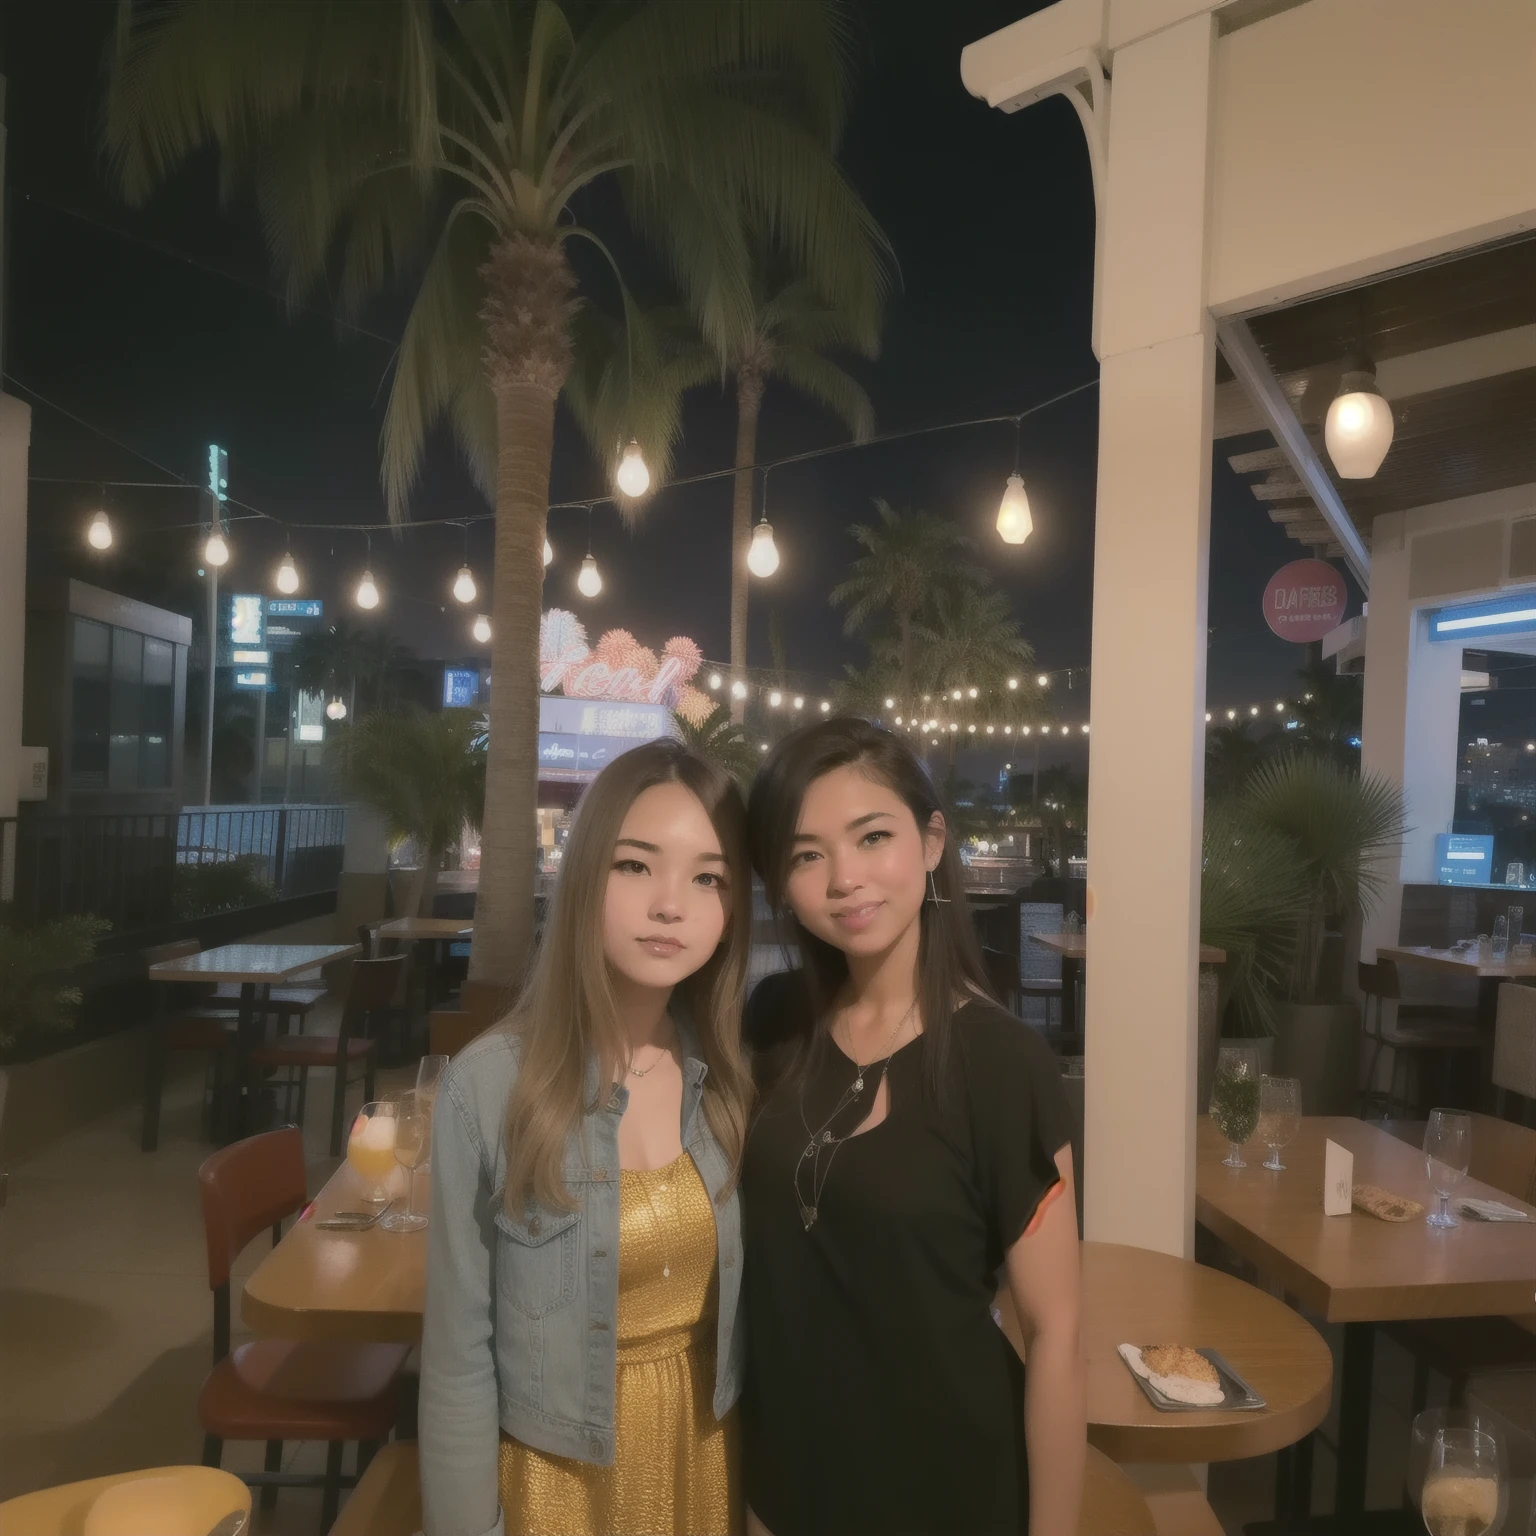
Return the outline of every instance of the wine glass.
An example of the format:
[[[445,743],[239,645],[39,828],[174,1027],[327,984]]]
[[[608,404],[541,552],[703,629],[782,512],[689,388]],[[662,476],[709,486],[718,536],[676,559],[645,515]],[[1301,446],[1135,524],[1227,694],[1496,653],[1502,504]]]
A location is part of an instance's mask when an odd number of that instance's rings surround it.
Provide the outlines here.
[[[1445,1429],[1468,1429],[1494,1433],[1491,1421],[1475,1408],[1447,1406],[1423,1409],[1412,1421],[1407,1468],[1405,1472],[1405,1489],[1416,1511],[1420,1508],[1423,1489],[1429,1471],[1431,1451],[1440,1432]]]
[[[1210,1111],[1218,1128],[1229,1142],[1228,1156],[1222,1160],[1224,1166],[1240,1170],[1247,1166],[1241,1155],[1241,1147],[1253,1134],[1258,1122],[1260,1093],[1255,1050],[1252,1046],[1224,1045],[1220,1048],[1213,1088]]]
[[[380,1227],[393,1232],[419,1231],[428,1225],[428,1216],[416,1212],[414,1202],[414,1185],[417,1168],[425,1157],[429,1143],[430,1113],[418,1094],[408,1090],[396,1104],[393,1159],[408,1172],[408,1192],[405,1212],[392,1212],[381,1218]]]
[[[1420,1500],[1420,1512],[1429,1536],[1492,1536],[1501,1527],[1507,1510],[1508,1487],[1501,1470],[1497,1444],[1493,1435],[1484,1429],[1444,1427],[1437,1430],[1429,1452],[1428,1466]]]
[[[352,1125],[347,1146],[347,1161],[368,1192],[367,1201],[375,1206],[388,1205],[390,1198],[386,1184],[396,1165],[395,1146],[398,1103],[394,1101],[375,1101],[364,1105]]]
[[[429,1115],[434,1106],[441,1079],[449,1061],[447,1054],[424,1055],[420,1060],[415,1085],[415,1090],[419,1098],[423,1099]]]
[[[1260,1098],[1258,1128],[1258,1139],[1269,1147],[1269,1155],[1262,1166],[1272,1171],[1284,1171],[1285,1166],[1280,1160],[1280,1150],[1294,1140],[1299,1131],[1300,1119],[1301,1085],[1298,1078],[1265,1075],[1260,1078]]]
[[[1459,1224],[1448,1212],[1448,1200],[1466,1174],[1470,1161],[1471,1121],[1467,1112],[1438,1108],[1431,1110],[1425,1132],[1424,1149],[1428,1179],[1439,1200],[1439,1208],[1426,1218],[1428,1224],[1437,1228],[1450,1228]]]

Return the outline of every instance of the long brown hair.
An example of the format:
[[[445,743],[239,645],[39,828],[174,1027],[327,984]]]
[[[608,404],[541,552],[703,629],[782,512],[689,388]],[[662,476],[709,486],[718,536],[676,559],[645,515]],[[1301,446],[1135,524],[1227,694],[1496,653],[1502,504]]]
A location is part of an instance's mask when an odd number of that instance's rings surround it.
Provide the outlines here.
[[[740,1024],[751,937],[752,903],[745,811],[738,788],[728,775],[676,741],[660,740],[630,750],[610,763],[584,793],[565,851],[550,913],[528,985],[501,1026],[521,1038],[521,1061],[506,1116],[507,1177],[503,1202],[509,1214],[520,1216],[529,1198],[548,1208],[570,1209],[576,1204],[561,1173],[568,1138],[598,1106],[587,1098],[587,1063],[596,1058],[599,1101],[622,1074],[628,1051],[603,946],[603,907],[614,848],[629,808],[646,789],[679,782],[699,799],[720,839],[732,887],[731,919],[719,946],[702,968],[678,985],[708,1065],[702,1101],[708,1124],[734,1170],[725,1192],[734,1187],[753,1092],[741,1049]]]
[[[787,902],[787,887],[802,802],[811,784],[831,771],[849,766],[898,795],[913,815],[922,833],[936,813],[945,816],[946,837],[930,892],[922,907],[916,982],[922,1025],[926,1084],[939,1095],[953,1035],[951,1024],[958,1000],[974,994],[993,999],[970,914],[951,819],[925,767],[902,739],[860,718],[832,718],[803,727],[784,738],[766,758],[750,792],[749,819],[754,860],[783,933],[798,946],[812,1008],[785,1061],[771,1075],[800,1076],[808,1067],[835,1000],[849,973],[845,953],[803,928]]]

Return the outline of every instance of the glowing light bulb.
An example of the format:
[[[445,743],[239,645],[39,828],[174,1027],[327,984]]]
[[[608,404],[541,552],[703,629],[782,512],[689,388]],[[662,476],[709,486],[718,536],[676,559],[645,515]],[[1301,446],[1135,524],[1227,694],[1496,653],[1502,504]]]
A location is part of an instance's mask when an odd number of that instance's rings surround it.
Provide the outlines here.
[[[1344,373],[1338,394],[1328,408],[1324,436],[1329,455],[1340,478],[1363,479],[1375,476],[1391,445],[1394,433],[1394,420],[1390,406],[1377,388],[1373,370],[1357,370]]]
[[[331,699],[326,706],[325,712],[328,718],[333,721],[339,721],[347,716],[347,704],[337,695]]]
[[[959,701],[962,697],[962,691],[956,688],[952,693],[952,699]]]
[[[778,568],[780,559],[773,536],[771,525],[765,521],[760,521],[754,528],[747,558],[748,567],[752,574],[765,579],[774,574]]]
[[[784,700],[781,692],[776,690],[770,693],[768,702],[771,708],[779,708]]]
[[[286,552],[275,574],[275,585],[280,593],[291,594],[297,591],[300,584],[299,574],[291,552]]]
[[[477,588],[470,566],[464,565],[459,569],[452,587],[452,595],[460,604],[467,604],[473,601],[477,594]]]
[[[717,672],[712,672],[708,679],[708,685],[711,690],[718,691],[722,686],[722,676]]]
[[[1206,723],[1210,723],[1213,719],[1211,712],[1207,711],[1205,714],[1205,719]]]
[[[1050,680],[1048,674],[1039,674],[1036,679],[1037,686],[1043,688],[1048,686]]]
[[[1010,475],[1000,503],[996,521],[997,531],[1003,542],[1013,545],[1022,545],[1032,533],[1032,518],[1023,481],[1018,473]]]
[[[377,607],[380,601],[380,594],[371,571],[366,569],[355,591],[355,600],[358,606],[366,610],[371,610]]]
[[[793,700],[793,708],[798,711],[803,708],[805,702],[803,696],[796,696]]]
[[[94,549],[103,550],[110,548],[113,542],[113,530],[105,510],[98,510],[88,527],[87,540]]]
[[[1007,685],[1010,690],[1017,690],[1020,681],[1016,678],[1009,678]]]
[[[831,707],[830,701],[822,700],[819,706],[820,711],[824,714],[830,713]]]
[[[1090,730],[1090,725],[1087,723],[1083,723],[1080,728],[1083,734],[1088,734]]]
[[[884,704],[885,708],[890,709],[894,707],[894,699],[889,697],[885,699]]]
[[[594,557],[589,553],[583,560],[577,580],[577,588],[585,597],[595,597],[601,592],[603,583]]]
[[[633,499],[643,496],[650,487],[651,476],[637,441],[632,439],[624,451],[619,465],[615,473],[615,480],[619,490],[626,496]]]
[[[229,561],[229,547],[220,529],[216,528],[210,534],[204,546],[204,561],[208,565],[219,569]]]
[[[972,687],[967,690],[967,696],[972,699],[978,698],[978,688]]]
[[[731,686],[731,692],[733,697],[737,699],[745,699],[748,693],[747,684],[743,681],[739,679],[734,681]]]
[[[546,568],[552,563],[554,556],[554,552],[550,541],[546,538],[543,545],[543,563]]]
[[[490,642],[492,634],[491,624],[487,616],[482,614],[476,617],[472,626],[472,636],[478,644],[486,644]]]

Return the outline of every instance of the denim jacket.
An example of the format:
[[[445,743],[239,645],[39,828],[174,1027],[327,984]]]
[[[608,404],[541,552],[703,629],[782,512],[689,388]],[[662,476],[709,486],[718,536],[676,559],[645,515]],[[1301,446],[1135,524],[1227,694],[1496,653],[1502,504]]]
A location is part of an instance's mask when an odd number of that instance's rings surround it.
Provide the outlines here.
[[[513,1035],[493,1028],[453,1059],[440,1086],[432,1136],[431,1203],[419,1410],[419,1444],[425,1536],[502,1536],[498,1481],[499,1429],[536,1450],[604,1466],[614,1463],[620,1197],[617,1129],[629,1095],[623,1086],[571,1136],[563,1166],[576,1209],[556,1212],[530,1202],[519,1220],[504,1212],[504,1117],[518,1067],[520,1044]],[[744,1341],[736,1326],[742,1262],[739,1199],[717,1202],[731,1170],[700,1109],[706,1069],[692,1025],[676,1018],[684,1058],[681,1139],[714,1203],[719,1283],[715,1415],[722,1418],[741,1394]],[[596,1094],[596,1061],[588,1067],[589,1103]]]

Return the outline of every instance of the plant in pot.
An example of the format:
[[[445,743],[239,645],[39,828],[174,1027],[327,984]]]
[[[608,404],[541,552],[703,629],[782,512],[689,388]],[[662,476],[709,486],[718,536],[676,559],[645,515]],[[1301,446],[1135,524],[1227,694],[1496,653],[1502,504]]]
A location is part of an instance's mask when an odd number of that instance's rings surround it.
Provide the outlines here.
[[[1288,839],[1295,849],[1305,895],[1303,910],[1293,926],[1294,949],[1275,1010],[1277,1072],[1301,1079],[1304,1114],[1347,1114],[1352,1110],[1358,1074],[1359,1020],[1357,1003],[1344,997],[1342,963],[1325,967],[1329,936],[1348,929],[1366,915],[1379,895],[1387,874],[1386,856],[1399,846],[1406,827],[1401,789],[1379,776],[1357,774],[1348,766],[1315,753],[1301,752],[1267,763],[1252,776],[1239,798],[1243,808],[1257,823]]]
[[[1197,1104],[1202,1113],[1209,1102],[1222,1035],[1254,1042],[1260,1072],[1266,1069],[1276,1025],[1276,999],[1284,989],[1294,958],[1298,925],[1306,910],[1308,898],[1301,860],[1293,839],[1258,820],[1242,801],[1220,800],[1206,805],[1202,839],[1200,941],[1226,952],[1226,960],[1217,970],[1201,969]]]
[[[421,858],[401,915],[428,915],[445,854],[460,838],[465,827],[479,828],[484,808],[487,758],[482,717],[470,709],[446,709],[432,714],[419,708],[373,710],[332,738],[326,759],[344,793],[381,814],[394,847],[413,840]]]

